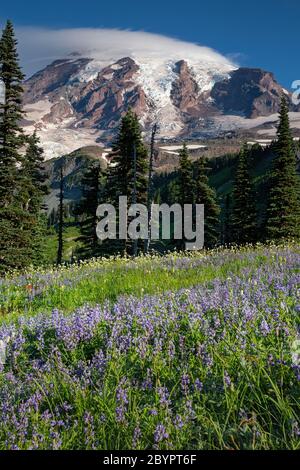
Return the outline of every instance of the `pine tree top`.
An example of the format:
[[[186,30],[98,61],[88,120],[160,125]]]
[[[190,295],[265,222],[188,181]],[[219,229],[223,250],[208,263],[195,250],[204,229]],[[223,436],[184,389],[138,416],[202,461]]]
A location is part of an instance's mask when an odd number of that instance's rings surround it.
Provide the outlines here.
[[[17,50],[17,40],[15,36],[14,28],[12,22],[8,20],[4,29],[2,35],[0,42],[0,76],[6,86],[12,82],[21,83],[25,77],[19,65],[19,58]]]
[[[288,139],[289,140],[291,144],[293,141],[290,126],[289,115],[289,111],[287,103],[285,96],[282,96],[281,102],[281,106],[279,114],[279,123],[277,129],[277,137],[279,145],[284,139],[285,143]]]
[[[181,157],[188,158],[189,156],[189,154],[187,146],[185,142],[184,142],[182,147],[179,152],[179,156]]]

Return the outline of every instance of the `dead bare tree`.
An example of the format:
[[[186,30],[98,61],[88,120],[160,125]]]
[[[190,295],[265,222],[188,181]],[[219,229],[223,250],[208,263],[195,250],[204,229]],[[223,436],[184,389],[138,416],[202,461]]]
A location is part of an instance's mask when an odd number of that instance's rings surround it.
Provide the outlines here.
[[[148,237],[144,242],[144,252],[146,253],[149,251],[151,231],[151,226],[152,210],[151,210],[153,194],[152,182],[153,176],[154,151],[155,138],[156,132],[157,134],[158,126],[156,122],[153,126],[151,136],[150,156],[149,163],[148,182],[147,201],[148,223],[148,227],[147,234],[148,232]]]

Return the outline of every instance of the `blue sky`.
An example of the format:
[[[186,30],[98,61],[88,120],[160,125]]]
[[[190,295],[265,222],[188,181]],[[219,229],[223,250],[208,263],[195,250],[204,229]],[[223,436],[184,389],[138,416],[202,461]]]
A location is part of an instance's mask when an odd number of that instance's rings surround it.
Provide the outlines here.
[[[242,66],[260,67],[274,72],[278,81],[289,88],[294,80],[300,79],[299,54],[300,29],[299,25],[300,15],[300,0],[256,0],[249,2],[233,0],[184,0],[180,1],[174,0],[120,0],[104,1],[52,0],[47,2],[14,0],[10,2],[6,1],[1,7],[0,16],[1,24],[9,17],[16,26],[33,26],[47,28],[113,28],[139,30],[161,34],[211,47],[224,55],[231,57]]]

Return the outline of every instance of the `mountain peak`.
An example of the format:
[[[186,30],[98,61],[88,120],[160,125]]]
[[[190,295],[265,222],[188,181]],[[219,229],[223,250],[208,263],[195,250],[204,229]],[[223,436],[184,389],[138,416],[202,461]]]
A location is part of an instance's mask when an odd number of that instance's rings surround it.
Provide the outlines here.
[[[280,106],[281,97],[284,91],[275,79],[273,73],[265,71],[259,68],[249,68],[243,67],[229,73],[229,78],[219,82],[214,85],[211,95],[217,106],[224,114],[243,115],[248,118],[253,118],[278,113]],[[289,105],[292,107],[291,99]]]
[[[257,126],[256,119],[277,114],[282,93],[287,93],[276,81],[273,74],[258,68],[237,68],[223,61],[207,60],[203,57],[199,60],[184,57],[168,58],[151,54],[147,57],[131,54],[110,62],[75,52],[63,59],[56,60],[25,82],[25,90],[24,101],[26,106],[28,132],[37,129],[46,150],[46,156],[50,157],[69,152],[85,145],[92,145],[96,142],[110,142],[117,131],[122,117],[130,107],[137,113],[145,131],[149,132],[154,121],[159,123],[160,138],[200,138],[208,135],[217,136],[221,132],[240,126],[248,128]],[[291,103],[291,110],[298,111]]]

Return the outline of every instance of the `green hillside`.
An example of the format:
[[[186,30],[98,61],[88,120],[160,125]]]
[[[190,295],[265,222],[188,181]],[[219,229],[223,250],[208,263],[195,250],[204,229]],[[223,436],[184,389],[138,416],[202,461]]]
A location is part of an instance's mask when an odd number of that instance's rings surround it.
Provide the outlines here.
[[[46,199],[46,204],[51,204],[47,211],[53,210],[53,200],[57,206],[57,198],[59,182],[58,178],[60,165],[64,166],[66,174],[65,181],[66,192],[65,199],[67,219],[65,229],[65,238],[64,261],[69,262],[79,245],[76,239],[79,235],[79,226],[74,217],[73,212],[74,208],[81,198],[81,180],[91,161],[99,158],[103,169],[107,166],[105,160],[101,159],[99,147],[87,147],[74,152],[69,155],[56,159],[47,162],[47,169],[51,191],[50,195]],[[221,222],[224,217],[224,197],[232,191],[237,159],[237,153],[210,158],[208,165],[210,169],[210,183],[216,190],[221,207]],[[264,149],[257,144],[250,153],[251,166],[258,197],[258,209],[261,219],[265,206],[266,200],[264,196],[268,179],[268,174],[272,166],[273,154],[272,146]],[[158,173],[154,177],[155,202],[166,202],[170,204],[176,201],[176,192],[177,170],[170,173],[164,174]],[[55,225],[48,230],[46,250],[49,263],[55,262],[57,239]],[[162,242],[158,248],[162,250],[169,247]]]

